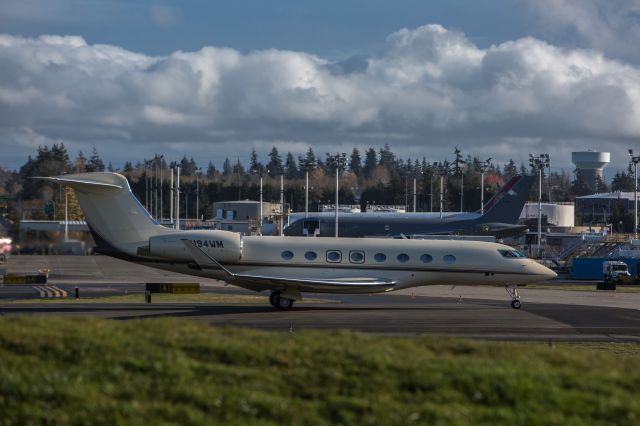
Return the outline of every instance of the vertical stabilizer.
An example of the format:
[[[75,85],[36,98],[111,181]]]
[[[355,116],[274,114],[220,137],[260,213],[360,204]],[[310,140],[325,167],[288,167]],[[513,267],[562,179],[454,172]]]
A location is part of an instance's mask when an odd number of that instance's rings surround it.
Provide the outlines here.
[[[143,244],[147,243],[151,236],[160,235],[171,231],[157,223],[132,193],[127,180],[124,176],[114,173],[81,173],[50,177],[43,177],[42,179],[67,185],[73,188],[95,240],[98,248],[115,249],[130,255],[135,255],[138,247]]]
[[[523,175],[525,176],[515,176],[502,187],[498,194],[491,199],[485,207],[485,214],[478,220],[482,223],[492,222],[512,224],[516,224],[527,200],[528,200],[531,190],[536,179],[536,176]]]

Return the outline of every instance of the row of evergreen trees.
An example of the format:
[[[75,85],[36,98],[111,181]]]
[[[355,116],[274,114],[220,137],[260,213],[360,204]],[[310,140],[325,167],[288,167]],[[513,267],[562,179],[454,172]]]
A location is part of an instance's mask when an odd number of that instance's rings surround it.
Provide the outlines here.
[[[444,183],[445,211],[477,210],[480,205],[480,180],[482,167],[487,160],[463,154],[456,146],[452,153],[452,160],[430,161],[426,159],[404,159],[393,153],[389,145],[379,149],[369,148],[363,154],[355,147],[350,154],[340,153],[337,159],[333,154],[317,155],[312,148],[296,159],[290,151],[283,158],[276,147],[271,148],[266,162],[261,162],[255,148],[251,152],[249,164],[243,165],[237,157],[236,162],[226,158],[220,170],[210,161],[205,170],[200,169],[192,157],[170,162],[162,155],[155,155],[153,159],[126,163],[119,171],[129,178],[132,188],[140,200],[148,199],[149,187],[155,185],[157,191],[162,190],[163,198],[168,200],[169,167],[181,166],[183,199],[194,216],[197,202],[200,215],[211,216],[211,201],[245,198],[257,199],[259,195],[259,176],[264,178],[264,200],[279,200],[279,175],[286,177],[286,198],[295,210],[304,210],[304,174],[309,171],[311,210],[323,203],[331,203],[335,195],[334,180],[336,166],[340,168],[341,176],[340,198],[343,203],[379,204],[413,205],[413,184],[415,179],[417,194],[417,210],[422,211],[437,211],[439,207],[440,176]],[[115,170],[110,161],[106,166],[95,147],[87,159],[81,151],[72,161],[63,143],[39,147],[35,158],[29,156],[26,163],[3,184],[5,192],[20,200],[55,199],[61,192],[52,191],[50,185],[30,178],[34,176],[48,176],[74,172]],[[579,173],[549,172],[546,169],[542,200],[569,201],[590,191]],[[485,201],[512,175],[538,173],[512,160],[503,165],[490,162],[485,169]],[[629,171],[616,173],[611,184],[611,190],[633,190],[633,174]],[[603,192],[609,189],[603,182],[599,182],[598,191]],[[531,200],[538,200],[537,188],[531,195]],[[160,176],[164,177],[163,185],[154,184]],[[168,201],[164,207],[163,217],[168,215]]]

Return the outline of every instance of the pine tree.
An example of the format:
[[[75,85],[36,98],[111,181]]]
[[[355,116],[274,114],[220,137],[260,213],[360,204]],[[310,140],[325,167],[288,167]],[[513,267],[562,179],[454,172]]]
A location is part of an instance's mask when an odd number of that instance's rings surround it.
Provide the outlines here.
[[[98,153],[96,148],[94,146],[92,149],[92,154],[85,166],[87,172],[104,172],[105,168],[104,164]]]
[[[634,179],[632,173],[617,172],[612,180],[611,185],[611,191],[634,191]]]
[[[571,185],[571,191],[574,196],[581,196],[590,194],[590,190],[582,174],[581,170],[577,169],[574,171],[575,177]]]
[[[133,171],[133,166],[131,162],[130,161],[126,161],[123,167],[123,171],[126,173],[129,173]]]
[[[294,179],[298,177],[298,171],[296,163],[294,158],[290,151],[288,152],[285,165],[285,174],[287,179]]]
[[[369,148],[366,152],[365,156],[365,160],[363,170],[364,177],[368,179],[372,177],[378,163],[378,161],[376,152],[373,148]]]
[[[252,150],[250,160],[249,172],[253,174],[262,175],[264,172],[264,166],[260,161],[259,163],[257,153],[254,147]]]
[[[396,159],[395,155],[391,150],[388,144],[385,144],[383,148],[380,149],[379,164],[384,167],[391,172],[396,168]]]
[[[510,159],[508,163],[504,166],[503,173],[505,177],[506,178],[510,178],[516,175],[517,175],[518,171],[516,164],[513,159]]]
[[[360,152],[359,152],[358,148],[354,148],[350,157],[350,161],[349,170],[354,173],[357,177],[361,177],[362,171],[362,164]]]
[[[225,178],[230,178],[233,174],[233,168],[231,165],[229,158],[227,157],[223,163],[222,174]]]
[[[81,173],[86,171],[87,160],[84,156],[82,152],[83,151],[79,151],[78,155],[75,160],[75,167],[76,173]]]
[[[233,174],[238,178],[240,178],[244,176],[245,172],[245,170],[238,157],[236,162],[234,166],[233,167]]]
[[[282,160],[276,147],[274,146],[271,151],[269,155],[270,160],[267,167],[268,169],[269,176],[272,177],[278,176],[284,172],[283,167]]]
[[[215,177],[217,171],[215,167],[211,161],[209,161],[207,168],[206,174],[208,178],[212,178],[211,179]]]

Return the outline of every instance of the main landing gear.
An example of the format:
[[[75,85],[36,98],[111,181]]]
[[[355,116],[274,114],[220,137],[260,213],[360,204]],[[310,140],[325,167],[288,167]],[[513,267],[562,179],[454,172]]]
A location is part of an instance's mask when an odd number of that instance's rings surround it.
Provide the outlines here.
[[[510,296],[512,300],[511,301],[511,307],[515,309],[520,309],[521,305],[519,294],[518,295],[517,287],[513,286],[511,287],[507,286],[505,288],[507,292]]]
[[[287,310],[291,309],[294,303],[294,300],[286,297],[282,296],[282,292],[278,291],[274,291],[269,295],[269,300],[272,306],[278,309],[283,310]]]

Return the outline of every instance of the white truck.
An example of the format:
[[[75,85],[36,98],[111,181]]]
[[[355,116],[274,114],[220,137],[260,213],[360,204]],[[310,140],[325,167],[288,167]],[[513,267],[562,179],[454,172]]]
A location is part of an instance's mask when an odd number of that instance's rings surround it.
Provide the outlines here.
[[[603,276],[605,282],[614,282],[618,284],[629,283],[631,282],[631,275],[628,269],[628,265],[624,262],[616,260],[617,261],[603,261]]]

